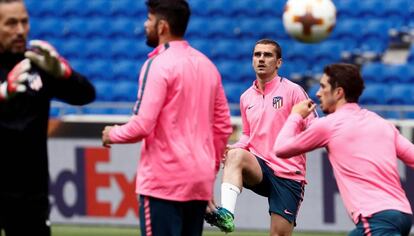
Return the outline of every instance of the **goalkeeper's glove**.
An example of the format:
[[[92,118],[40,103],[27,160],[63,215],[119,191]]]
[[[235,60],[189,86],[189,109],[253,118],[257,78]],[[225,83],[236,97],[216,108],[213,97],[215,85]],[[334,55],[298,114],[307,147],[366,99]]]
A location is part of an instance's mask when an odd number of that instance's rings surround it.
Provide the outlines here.
[[[3,100],[8,99],[17,93],[21,93],[26,91],[27,89],[25,83],[27,80],[29,76],[29,71],[31,68],[30,60],[29,59],[25,59],[20,62],[9,72],[7,76],[7,80],[0,84],[0,100]]]
[[[65,79],[70,77],[72,73],[72,70],[68,63],[64,58],[60,57],[58,53],[54,47],[46,41],[36,40],[30,40],[29,43],[30,50],[25,52],[25,56],[29,59],[36,65],[47,73],[56,78],[63,78]]]

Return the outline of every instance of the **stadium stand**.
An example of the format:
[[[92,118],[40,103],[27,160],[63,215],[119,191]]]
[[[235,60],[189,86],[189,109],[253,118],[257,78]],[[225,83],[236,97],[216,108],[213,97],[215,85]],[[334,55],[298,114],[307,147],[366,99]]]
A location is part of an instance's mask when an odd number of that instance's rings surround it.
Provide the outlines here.
[[[325,64],[342,61],[355,63],[359,65],[367,84],[362,100],[365,105],[414,105],[409,84],[414,82],[414,45],[409,48],[414,37],[414,2],[410,0],[394,0],[386,2],[382,0],[333,0],[337,8],[337,24],[332,34],[326,41],[313,45],[305,44],[295,41],[286,34],[281,18],[285,2],[280,0],[240,0],[236,1],[220,0],[209,1],[201,0],[189,0],[193,10],[193,15],[188,27],[187,38],[194,46],[211,58],[221,72],[229,101],[237,105],[241,93],[255,79],[250,60],[254,42],[260,38],[267,37],[275,39],[282,45],[284,62],[280,74],[306,87],[312,99],[316,90],[315,80],[321,73]],[[52,0],[43,0],[41,5],[37,0],[25,0],[31,15],[31,38],[49,39],[73,65],[92,79],[98,90],[98,101],[113,102],[132,102],[136,98],[116,95],[114,89],[120,81],[129,81],[136,93],[136,82],[139,69],[151,49],[145,45],[143,22],[146,17],[146,8],[142,2],[133,0],[91,0],[87,1],[75,0],[66,1]],[[395,65],[386,64],[382,58],[396,45],[407,51],[407,62]],[[104,109],[99,112],[116,112],[115,109]],[[382,112],[393,117],[401,114]],[[123,90],[127,91],[127,85],[122,85]],[[54,110],[52,114],[61,114]]]

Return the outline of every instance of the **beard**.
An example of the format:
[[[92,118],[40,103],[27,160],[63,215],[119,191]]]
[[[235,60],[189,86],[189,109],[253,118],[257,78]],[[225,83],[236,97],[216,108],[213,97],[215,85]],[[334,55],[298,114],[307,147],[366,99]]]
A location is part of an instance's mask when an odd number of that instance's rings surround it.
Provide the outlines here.
[[[159,39],[157,35],[153,34],[147,34],[146,40],[146,44],[151,47],[153,48],[157,47],[159,43]]]
[[[151,47],[154,48],[158,46],[159,42],[159,38],[157,34],[158,22],[157,22],[150,32],[146,32],[146,44]]]

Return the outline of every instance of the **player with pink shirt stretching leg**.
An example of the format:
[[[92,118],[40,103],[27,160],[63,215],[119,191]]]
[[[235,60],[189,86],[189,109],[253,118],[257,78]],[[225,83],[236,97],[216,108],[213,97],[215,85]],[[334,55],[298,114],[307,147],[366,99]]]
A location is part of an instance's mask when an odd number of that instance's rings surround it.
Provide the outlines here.
[[[276,158],[272,149],[277,136],[289,114],[293,105],[303,100],[307,99],[307,95],[301,87],[285,78],[278,76],[278,70],[282,64],[282,52],[278,43],[269,39],[262,39],[257,42],[254,48],[252,61],[256,75],[256,79],[251,87],[241,95],[240,104],[242,123],[242,136],[238,142],[228,147],[228,151],[225,158],[223,178],[221,189],[221,207],[206,216],[207,222],[218,227],[225,232],[232,232],[234,228],[234,215],[236,200],[243,187],[250,189],[260,195],[267,197],[269,202],[269,213],[271,217],[271,235],[291,235],[293,229],[300,204],[303,198],[305,181],[306,167],[305,156],[301,154],[286,160]]]
[[[281,131],[275,144],[275,155],[282,158],[289,158],[324,146],[328,150],[329,156],[341,196],[348,212],[356,227],[349,235],[354,236],[362,235],[367,236],[400,235],[405,236],[409,234],[412,223],[412,213],[410,204],[401,185],[398,171],[397,160],[399,159],[410,167],[414,169],[414,145],[400,134],[393,124],[370,111],[361,108],[358,104],[358,100],[364,88],[364,83],[357,67],[349,64],[333,64],[325,67],[323,75],[320,80],[320,88],[316,94],[320,101],[320,107],[327,116],[316,120],[303,132],[299,129],[307,116],[315,109],[316,105],[310,100],[304,101],[293,107],[292,112]]]

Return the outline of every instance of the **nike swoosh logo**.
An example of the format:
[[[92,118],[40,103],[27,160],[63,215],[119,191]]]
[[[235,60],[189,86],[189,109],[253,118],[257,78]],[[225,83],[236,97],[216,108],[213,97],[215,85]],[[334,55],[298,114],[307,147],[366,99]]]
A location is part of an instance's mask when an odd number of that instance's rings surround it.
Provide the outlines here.
[[[255,106],[253,105],[250,106],[246,109],[250,109]]]
[[[289,215],[293,215],[293,213],[292,213],[286,209],[285,208],[284,213]]]

